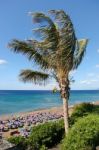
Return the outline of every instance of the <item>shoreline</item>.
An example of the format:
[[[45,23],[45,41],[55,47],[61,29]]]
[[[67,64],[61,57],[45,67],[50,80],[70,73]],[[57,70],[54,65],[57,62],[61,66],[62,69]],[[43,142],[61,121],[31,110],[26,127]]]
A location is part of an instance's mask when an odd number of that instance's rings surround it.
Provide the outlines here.
[[[14,117],[17,117],[21,115],[21,116],[25,116],[33,114],[33,115],[39,113],[43,112],[47,112],[58,113],[63,112],[63,106],[61,106],[63,105],[54,107],[46,108],[41,108],[33,110],[28,111],[18,112],[11,114],[6,114],[0,115],[0,120],[4,120],[11,119]],[[72,111],[74,106],[79,104],[81,103],[76,103],[78,104],[70,105],[69,106],[69,112],[71,115],[71,111]],[[95,101],[89,103],[92,103],[94,105],[99,105],[99,100]]]
[[[12,115],[4,115],[0,116],[0,120],[8,122],[6,121],[11,120],[15,120],[19,117],[23,118],[27,118],[29,116],[37,116],[38,119],[38,115],[43,114],[49,114],[53,116],[55,113],[57,117],[58,114],[58,116],[62,116],[63,118],[63,107],[61,106],[57,106],[59,107],[54,107],[43,109],[36,110],[34,111],[35,110],[27,112],[16,113]],[[11,132],[15,131],[19,131],[17,130],[21,127],[14,129],[10,129],[10,130],[6,132],[2,132],[2,134],[4,138],[8,138],[11,137]],[[69,115],[71,115],[73,111],[75,105],[71,105],[70,107],[69,105]],[[97,105],[99,106],[99,101],[95,101],[97,102],[93,102],[90,104]],[[27,126],[26,123],[23,127],[23,128]],[[79,104],[80,103],[76,104],[79,105]]]
[[[43,110],[43,108],[32,110],[34,111],[25,111],[27,112],[23,111],[25,112],[21,112],[10,114],[8,114],[0,115],[0,120],[3,120],[12,119],[14,116],[15,118],[19,116],[24,116],[22,117],[29,115],[33,115],[38,113],[45,112],[58,113],[63,113],[63,107],[61,106],[55,106],[57,107],[45,108]],[[73,109],[74,105],[70,105],[69,107],[69,111]]]
[[[61,116],[61,114],[63,118],[63,107],[61,106],[58,107],[55,107],[43,109],[33,111],[27,112],[18,113],[13,115],[14,116],[10,115],[4,115],[0,116],[0,120],[5,121],[9,120],[13,120],[17,118],[18,117],[22,117],[33,116],[41,114],[39,113],[46,114],[51,114],[53,116],[55,114]],[[10,129],[10,130],[6,132],[2,132],[2,134],[3,138],[7,139],[7,138],[11,137],[11,133],[14,132],[18,131],[20,129],[18,128],[16,129]],[[69,106],[69,114],[70,116],[73,110],[73,106],[74,108],[73,104],[72,106]],[[25,125],[21,128],[25,128],[26,126]]]

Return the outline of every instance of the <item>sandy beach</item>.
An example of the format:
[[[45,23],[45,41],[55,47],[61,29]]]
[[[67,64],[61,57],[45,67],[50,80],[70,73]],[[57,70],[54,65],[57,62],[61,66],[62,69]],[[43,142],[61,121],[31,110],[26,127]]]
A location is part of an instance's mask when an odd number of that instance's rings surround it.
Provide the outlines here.
[[[63,110],[62,106],[60,107],[54,107],[47,109],[49,108],[45,109],[43,109],[27,112],[18,113],[11,115],[4,115],[0,116],[0,120],[4,121],[11,120],[17,120],[18,117],[26,118],[25,119],[29,116],[31,117],[32,116],[37,116],[35,117],[40,118],[39,116],[40,114],[53,115],[51,116],[56,115],[57,118],[57,115],[60,116],[59,118],[63,117]],[[10,137],[11,136],[11,132],[16,131],[18,131],[18,128],[14,129],[11,129],[5,132],[2,132],[3,137],[6,138]],[[73,110],[74,106],[72,105],[73,106],[69,106],[69,114],[70,116]],[[97,102],[93,102],[94,105],[99,105],[99,101],[95,101]],[[35,125],[39,123],[39,120],[38,123],[32,125]],[[55,120],[55,118],[53,119],[52,117],[52,120]],[[23,129],[25,126],[24,124]],[[41,116],[42,118],[42,115]],[[46,123],[46,120],[45,121]]]
[[[45,113],[47,114],[48,113],[52,114],[63,115],[63,108],[61,107],[51,107],[53,108],[46,109],[42,109],[29,112],[15,113],[17,114],[9,115],[4,115],[0,116],[0,120],[4,121],[8,120],[12,120],[13,118],[16,119],[16,118],[21,116],[22,117],[26,117],[30,115],[31,116],[32,114],[32,116],[42,113],[42,114]],[[5,138],[9,138],[11,136],[11,132],[19,130],[17,129],[10,129],[10,130],[6,132],[2,132],[3,137]],[[69,106],[69,114],[71,114],[73,109],[73,106]]]
[[[60,113],[62,114],[63,113],[63,109],[61,105],[60,107],[55,107],[43,109],[35,110],[26,112],[14,113],[13,115],[7,114],[9,115],[0,115],[0,120],[4,120],[11,119],[14,117],[23,116],[32,115],[43,112],[48,112],[61,114]],[[72,105],[70,106],[69,107],[69,113],[71,114],[74,106]]]

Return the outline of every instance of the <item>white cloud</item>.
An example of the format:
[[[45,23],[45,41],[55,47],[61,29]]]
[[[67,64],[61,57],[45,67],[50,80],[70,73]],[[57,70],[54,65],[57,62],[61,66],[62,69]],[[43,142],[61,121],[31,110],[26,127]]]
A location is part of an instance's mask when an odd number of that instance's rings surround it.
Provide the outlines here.
[[[99,68],[99,64],[98,65],[97,63],[96,68]]]
[[[7,61],[3,59],[0,59],[0,65],[8,63],[7,62]]]
[[[84,81],[80,81],[80,84],[89,84],[91,83],[87,80],[82,80]]]
[[[98,81],[99,80],[92,79],[90,80],[84,80],[80,81],[80,84],[88,84],[86,85],[90,84],[94,84],[93,83]]]

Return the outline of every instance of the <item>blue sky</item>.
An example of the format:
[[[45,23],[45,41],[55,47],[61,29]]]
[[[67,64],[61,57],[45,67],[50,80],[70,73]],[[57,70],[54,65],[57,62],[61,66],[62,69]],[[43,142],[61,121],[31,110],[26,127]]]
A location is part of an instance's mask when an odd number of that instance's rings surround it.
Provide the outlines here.
[[[50,81],[48,85],[44,86],[35,85],[29,83],[25,84],[19,81],[18,76],[19,73],[21,69],[30,68],[38,69],[36,68],[38,67],[28,61],[26,57],[25,57],[20,54],[15,54],[8,49],[7,44],[14,38],[16,38],[22,40],[33,37],[32,36],[32,30],[33,28],[32,19],[28,14],[28,12],[34,12],[41,11],[46,12],[51,9],[62,9],[67,12],[70,16],[73,22],[75,28],[77,39],[83,38],[87,38],[89,39],[89,43],[88,45],[86,54],[82,63],[78,69],[78,70],[73,72],[72,74],[76,82],[71,85],[72,89],[99,89],[99,1],[97,0],[63,0],[9,0],[1,0],[0,3],[0,89],[14,89],[18,90],[19,89],[24,90],[24,89],[28,90],[33,89],[52,89],[56,84],[54,80]]]

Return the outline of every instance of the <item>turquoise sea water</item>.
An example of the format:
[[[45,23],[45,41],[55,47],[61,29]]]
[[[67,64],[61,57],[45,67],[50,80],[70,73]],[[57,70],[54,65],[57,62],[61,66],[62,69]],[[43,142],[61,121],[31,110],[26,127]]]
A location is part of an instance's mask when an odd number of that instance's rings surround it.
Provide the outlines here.
[[[38,109],[47,108],[58,106],[62,105],[62,101],[60,97],[60,94],[58,93],[53,94],[52,91],[16,91],[0,90],[0,115],[9,114],[11,114],[19,112],[29,111]],[[69,105],[76,104],[74,103],[86,102],[90,102],[99,100],[99,90],[85,90],[83,91],[71,91],[71,97],[70,95]]]

